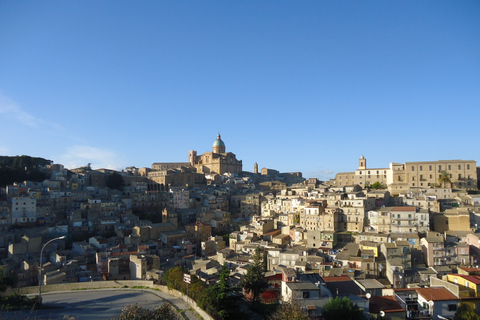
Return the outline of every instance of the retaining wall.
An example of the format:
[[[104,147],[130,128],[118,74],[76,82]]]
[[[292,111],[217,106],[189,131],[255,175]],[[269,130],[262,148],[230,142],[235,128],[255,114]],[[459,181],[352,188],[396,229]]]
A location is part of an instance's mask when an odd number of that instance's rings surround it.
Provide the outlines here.
[[[111,281],[80,282],[47,285],[42,286],[42,293],[61,291],[68,291],[92,289],[126,288],[141,287],[158,290],[169,294],[183,300],[204,319],[209,320],[214,320],[211,316],[202,309],[198,307],[195,301],[177,290],[169,289],[166,286],[153,284],[153,281],[137,280],[115,280]],[[23,295],[32,294],[39,294],[39,286],[33,286],[31,287],[25,287],[10,289],[0,294],[1,295],[10,295],[15,293]]]

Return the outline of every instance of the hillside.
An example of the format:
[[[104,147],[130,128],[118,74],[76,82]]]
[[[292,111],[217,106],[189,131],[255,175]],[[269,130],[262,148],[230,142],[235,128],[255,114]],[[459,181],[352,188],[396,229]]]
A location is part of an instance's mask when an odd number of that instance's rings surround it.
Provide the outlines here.
[[[0,156],[0,187],[4,187],[15,182],[20,182],[28,180],[33,181],[42,181],[48,178],[50,176],[40,169],[54,162],[53,161],[42,158],[23,155],[21,156]]]

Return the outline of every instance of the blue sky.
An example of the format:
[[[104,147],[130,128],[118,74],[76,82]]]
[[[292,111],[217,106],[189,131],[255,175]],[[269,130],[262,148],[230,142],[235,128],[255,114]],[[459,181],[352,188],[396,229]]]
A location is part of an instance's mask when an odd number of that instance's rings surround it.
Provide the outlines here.
[[[149,167],[155,162],[187,161],[188,150],[209,151],[219,131],[228,149],[244,162],[244,170],[253,171],[253,163],[283,172],[300,171],[307,177],[330,178],[338,171],[355,171],[361,154],[367,158],[369,167],[387,167],[390,162],[422,161],[442,159],[480,160],[478,144],[478,122],[480,114],[480,2],[475,1],[5,1],[0,1],[0,155],[29,155],[47,158],[71,168],[92,163],[92,167],[121,169],[128,166]]]

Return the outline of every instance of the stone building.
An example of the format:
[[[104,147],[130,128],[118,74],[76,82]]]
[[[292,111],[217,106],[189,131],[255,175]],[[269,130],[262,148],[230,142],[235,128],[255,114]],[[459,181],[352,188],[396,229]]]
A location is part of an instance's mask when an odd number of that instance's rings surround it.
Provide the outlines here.
[[[28,197],[11,197],[11,224],[18,224],[35,223],[37,218],[37,214],[36,205],[37,199]]]
[[[242,161],[237,159],[235,154],[230,152],[226,152],[225,143],[221,139],[220,133],[213,144],[212,152],[206,152],[201,155],[197,155],[197,152],[193,150],[190,151],[188,156],[190,165],[196,169],[198,173],[210,174],[214,173],[222,175],[227,172],[234,173],[242,173]]]
[[[398,193],[409,189],[418,187],[423,188],[434,187],[438,185],[440,176],[442,172],[446,172],[450,179],[449,188],[453,187],[471,189],[477,189],[477,172],[476,161],[472,160],[449,160],[406,162],[404,164],[396,163],[390,163],[389,168],[368,168],[366,158],[362,155],[359,161],[359,166],[357,170],[353,172],[342,172],[337,174],[334,180],[335,185],[340,186],[345,186],[358,184],[363,187],[379,182],[388,188],[391,193]]]

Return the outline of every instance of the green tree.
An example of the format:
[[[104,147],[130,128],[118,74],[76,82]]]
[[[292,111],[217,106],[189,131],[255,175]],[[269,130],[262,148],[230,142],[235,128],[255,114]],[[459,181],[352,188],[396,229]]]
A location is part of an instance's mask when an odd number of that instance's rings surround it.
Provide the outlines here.
[[[125,184],[123,178],[119,173],[114,172],[109,175],[108,176],[106,182],[106,186],[111,189],[122,190]]]
[[[307,312],[295,301],[286,302],[282,303],[268,319],[271,320],[305,320],[309,319]]]
[[[164,303],[153,310],[145,309],[137,304],[133,305],[128,305],[123,308],[118,320],[177,320],[181,319],[178,315],[174,308],[168,303]]]
[[[210,305],[214,312],[216,312],[221,319],[236,319],[239,315],[239,311],[237,303],[240,298],[236,295],[237,289],[231,287],[229,281],[230,275],[230,271],[225,264],[221,270],[219,280],[213,286],[209,287],[208,292],[210,301],[209,305]]]
[[[377,181],[371,185],[370,188],[375,189],[383,189],[385,188],[382,184],[381,182]]]
[[[13,287],[14,285],[14,277],[13,273],[7,273],[2,266],[1,268],[0,266],[0,292],[3,292],[10,287]]]
[[[253,263],[249,267],[246,274],[242,278],[242,282],[245,293],[250,296],[252,302],[252,306],[260,299],[261,295],[269,286],[268,282],[265,278],[265,271],[263,265],[263,259],[261,251],[258,247],[253,256]]]
[[[185,284],[183,280],[185,271],[180,267],[175,267],[170,269],[163,275],[163,279],[166,283],[168,288],[177,290],[182,291],[183,291]]]
[[[452,182],[451,181],[450,174],[446,171],[442,171],[438,179],[439,184],[445,188],[447,184],[450,184],[450,186]]]
[[[454,316],[453,320],[480,320],[480,316],[476,314],[475,310],[473,308],[466,304],[461,304]]]
[[[351,300],[346,297],[341,298],[337,297],[332,299],[328,303],[323,306],[322,312],[322,316],[324,320],[336,320],[340,319],[345,320],[366,320],[364,310],[360,308],[357,304],[353,304]]]

